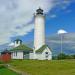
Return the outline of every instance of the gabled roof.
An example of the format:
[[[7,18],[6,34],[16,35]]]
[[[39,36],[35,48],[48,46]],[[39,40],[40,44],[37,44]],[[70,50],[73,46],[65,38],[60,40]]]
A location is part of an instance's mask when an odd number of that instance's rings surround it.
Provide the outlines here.
[[[23,50],[28,51],[32,51],[32,49],[23,44],[20,45],[10,50],[11,51],[16,51]]]
[[[44,49],[48,47],[47,45],[43,45],[42,47],[37,50],[36,49],[36,53],[40,53],[44,51],[42,50],[46,50]]]

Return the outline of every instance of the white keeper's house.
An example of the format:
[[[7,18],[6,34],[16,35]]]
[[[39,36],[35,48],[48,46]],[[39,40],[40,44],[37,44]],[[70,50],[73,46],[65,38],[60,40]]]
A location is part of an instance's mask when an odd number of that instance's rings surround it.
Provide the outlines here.
[[[52,54],[51,50],[48,46],[47,44],[46,46],[45,39],[45,16],[42,9],[40,8],[38,9],[37,9],[35,14],[34,17],[35,18],[34,23],[35,24],[34,27],[34,48],[32,49],[27,46],[23,44],[22,45],[22,40],[18,39],[17,38],[14,42],[14,48],[13,48],[9,51],[11,51],[11,58],[14,59],[31,59],[44,60],[51,60],[52,58]]]
[[[30,59],[30,54],[32,54],[33,50],[25,45],[26,44],[22,44],[22,40],[18,39],[17,38],[14,42],[14,48],[13,48],[9,51],[11,51],[11,58],[14,59]]]

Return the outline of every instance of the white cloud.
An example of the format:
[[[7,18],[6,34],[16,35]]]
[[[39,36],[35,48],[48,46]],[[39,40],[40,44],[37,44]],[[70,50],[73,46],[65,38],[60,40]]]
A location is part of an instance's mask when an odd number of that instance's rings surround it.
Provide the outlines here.
[[[9,44],[10,47],[15,45],[14,44],[13,42]]]
[[[66,10],[70,5],[70,4],[75,2],[75,0],[55,0],[55,5],[60,7],[60,9]]]
[[[68,32],[62,29],[60,29],[60,31],[59,29],[57,33],[60,34],[64,34]]]
[[[32,24],[26,24],[32,20],[33,14],[35,11],[39,6],[44,9],[45,13],[47,12],[52,8],[53,4],[51,2],[54,0],[0,0],[0,45],[6,43],[10,42],[10,37],[14,37],[20,35],[20,36],[28,34],[28,32],[30,32],[34,27],[34,25]]]
[[[75,44],[75,33],[67,33],[62,36],[63,42],[63,43],[71,45],[70,44],[72,45],[73,44]],[[47,42],[50,43],[48,42],[53,43],[60,44],[61,42],[61,36],[57,35],[59,34],[54,34],[54,35],[47,37]]]
[[[58,17],[54,14],[53,14],[49,17],[51,18],[55,18]]]

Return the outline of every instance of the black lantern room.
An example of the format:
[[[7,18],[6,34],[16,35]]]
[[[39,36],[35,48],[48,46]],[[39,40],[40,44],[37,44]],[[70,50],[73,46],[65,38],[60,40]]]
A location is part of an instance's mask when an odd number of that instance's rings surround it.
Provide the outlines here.
[[[40,14],[43,15],[43,10],[40,8],[36,10],[36,14]]]

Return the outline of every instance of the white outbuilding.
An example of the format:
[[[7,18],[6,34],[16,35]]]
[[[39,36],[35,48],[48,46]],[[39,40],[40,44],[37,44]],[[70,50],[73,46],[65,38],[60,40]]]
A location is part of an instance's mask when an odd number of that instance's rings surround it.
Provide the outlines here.
[[[11,51],[11,59],[30,59],[31,58],[30,55],[31,54],[33,53],[33,50],[25,45],[26,44],[22,44],[22,41],[18,39],[14,41],[15,45],[14,48],[13,48],[9,51]]]
[[[52,58],[52,54],[51,50],[47,45],[43,45],[40,49],[36,50],[36,59],[41,60],[51,60]]]

